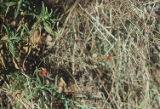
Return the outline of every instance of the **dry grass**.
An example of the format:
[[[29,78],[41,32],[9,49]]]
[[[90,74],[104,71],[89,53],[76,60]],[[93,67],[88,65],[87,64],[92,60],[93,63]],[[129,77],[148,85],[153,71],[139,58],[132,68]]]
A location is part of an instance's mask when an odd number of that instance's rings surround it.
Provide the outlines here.
[[[5,82],[0,90],[1,93],[6,93],[1,95],[6,96],[8,101],[4,104],[2,98],[0,99],[2,106],[7,103],[14,107],[24,108],[29,109],[33,108],[38,109],[43,108],[64,108],[69,109],[67,108],[98,109],[160,109],[160,63],[160,29],[159,16],[155,12],[159,5],[158,1],[154,0],[151,2],[147,1],[125,0],[104,0],[82,1],[78,0],[68,3],[65,0],[64,4],[59,0],[57,0],[53,9],[54,11],[53,15],[60,20],[59,22],[54,24],[49,28],[55,30],[54,34],[45,32],[38,30],[41,34],[45,33],[48,40],[42,38],[42,42],[45,40],[45,48],[43,43],[39,43],[35,48],[32,48],[23,62],[23,69],[27,70],[19,71],[25,75],[17,76],[11,78],[9,83]],[[35,76],[42,67],[51,72],[51,76],[47,79]],[[16,81],[20,82],[22,85],[14,90],[13,87]],[[26,77],[25,81],[20,81],[19,77],[24,78]],[[2,56],[0,63],[4,66],[2,60],[4,60]],[[38,50],[37,56],[33,52]],[[55,79],[58,74],[58,80]],[[36,56],[33,60],[32,56]],[[33,95],[38,90],[34,97]],[[58,82],[56,87],[56,82]]]

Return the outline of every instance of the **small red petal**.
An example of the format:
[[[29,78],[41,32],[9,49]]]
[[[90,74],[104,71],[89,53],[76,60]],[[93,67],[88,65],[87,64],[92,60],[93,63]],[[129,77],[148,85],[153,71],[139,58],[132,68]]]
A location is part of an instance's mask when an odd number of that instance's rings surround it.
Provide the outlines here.
[[[113,56],[106,56],[106,60],[110,60]]]
[[[42,70],[40,70],[40,73],[43,74],[45,72]]]
[[[51,72],[46,71],[46,74],[49,74]]]
[[[47,74],[49,74],[49,72],[45,70],[40,70],[40,75],[46,78],[47,78]]]
[[[41,73],[41,77],[42,76],[46,78],[48,76],[44,73]]]

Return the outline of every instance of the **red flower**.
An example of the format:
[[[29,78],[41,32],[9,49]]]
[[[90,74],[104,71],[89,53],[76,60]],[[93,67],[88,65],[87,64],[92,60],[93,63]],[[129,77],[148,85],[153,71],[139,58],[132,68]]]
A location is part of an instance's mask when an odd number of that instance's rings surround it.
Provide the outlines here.
[[[46,70],[40,70],[40,75],[46,78],[47,78],[47,75],[51,72],[49,72]]]
[[[106,60],[109,60],[107,61],[112,60],[110,59],[114,56],[106,56]]]

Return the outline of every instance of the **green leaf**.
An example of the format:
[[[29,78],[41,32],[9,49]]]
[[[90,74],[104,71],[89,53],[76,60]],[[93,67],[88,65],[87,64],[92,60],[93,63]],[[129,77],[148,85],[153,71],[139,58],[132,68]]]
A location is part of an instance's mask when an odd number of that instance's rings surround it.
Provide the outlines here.
[[[28,100],[29,100],[35,97],[38,93],[39,92],[39,88],[37,88],[33,93],[26,98]]]
[[[14,19],[18,16],[21,6],[23,0],[19,0],[18,3],[17,9],[16,10],[14,14]]]
[[[15,49],[13,43],[9,40],[8,39],[9,50],[14,57],[15,57]]]
[[[6,26],[4,24],[3,26],[6,32],[8,37],[9,37],[9,32]]]
[[[8,7],[13,6],[17,4],[17,2],[4,2],[3,4],[3,1],[1,5],[6,5]]]
[[[47,32],[50,34],[54,34],[53,33],[51,26],[50,26],[46,23],[44,23],[44,28],[46,31]]]

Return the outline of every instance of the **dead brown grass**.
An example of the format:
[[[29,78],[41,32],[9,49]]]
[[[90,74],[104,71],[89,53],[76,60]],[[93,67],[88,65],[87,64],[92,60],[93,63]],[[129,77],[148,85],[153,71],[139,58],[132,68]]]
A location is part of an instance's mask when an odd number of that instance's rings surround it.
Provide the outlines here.
[[[47,68],[54,76],[57,74],[65,81],[66,85],[63,84],[62,91],[76,101],[77,101],[88,106],[83,108],[96,109],[156,109],[160,108],[160,96],[159,84],[160,86],[159,77],[160,73],[159,69],[160,65],[160,29],[159,18],[154,12],[156,5],[159,5],[157,0],[153,0],[151,5],[149,1],[123,0],[113,0],[111,1],[107,0],[79,1],[81,0],[69,1],[58,0],[51,5],[50,5],[55,11],[54,16],[61,20],[60,22],[52,26],[54,27],[58,27],[54,35],[50,36],[54,39],[47,42],[47,46],[45,50],[43,50],[42,59],[38,67],[42,66]],[[31,108],[30,105],[39,109],[39,101],[35,102],[33,98],[30,102],[27,103],[19,101],[27,108]],[[10,100],[20,99],[15,97]],[[111,55],[111,58],[106,58]],[[48,2],[52,3],[52,1]]]
[[[101,101],[95,100],[96,101],[88,100],[82,100],[88,105],[92,107],[109,108],[144,108],[159,108],[159,97],[156,104],[156,100],[150,100],[153,99],[153,93],[159,95],[158,91],[155,87],[156,84],[154,84],[155,79],[152,78],[152,69],[155,63],[154,62],[153,57],[157,57],[158,65],[159,67],[159,59],[158,52],[153,56],[153,52],[156,51],[155,46],[159,46],[159,39],[155,36],[159,35],[159,29],[155,34],[156,25],[160,25],[156,23],[159,19],[155,16],[154,11],[150,10],[149,13],[145,11],[147,7],[146,6],[149,2],[140,1],[142,2],[134,1],[122,1],[116,0],[111,2],[105,0],[101,1],[94,1],[87,6],[83,6],[83,4],[75,3],[70,7],[67,15],[63,24],[63,28],[60,30],[61,37],[59,37],[60,43],[56,45],[59,47],[62,42],[68,44],[71,30],[73,31],[74,39],[73,44],[69,47],[66,45],[62,48],[57,51],[54,55],[62,58],[62,62],[68,58],[67,60],[71,60],[72,64],[72,74],[77,76],[79,72],[75,71],[80,67],[85,70],[81,71],[82,75],[87,75],[83,81],[88,81],[86,87],[84,86],[84,82],[76,81],[76,83],[79,83],[78,87],[81,89],[80,92],[84,91],[94,97],[94,93],[101,93],[107,96]],[[110,55],[114,55],[114,57],[111,61],[107,62],[105,60],[100,60],[102,54],[107,56]],[[94,86],[94,84],[98,84],[99,82],[100,86]],[[64,51],[69,48],[69,51],[64,52]],[[61,55],[57,54],[59,53],[64,53]],[[109,84],[109,88],[105,87]],[[156,4],[156,1],[152,2]],[[106,79],[102,79],[103,76]],[[152,24],[147,24],[150,22]],[[108,77],[108,72],[110,74]],[[156,72],[159,74],[159,71]],[[157,90],[156,92],[153,91]]]

